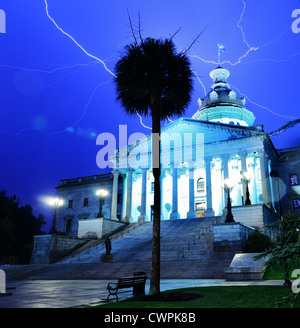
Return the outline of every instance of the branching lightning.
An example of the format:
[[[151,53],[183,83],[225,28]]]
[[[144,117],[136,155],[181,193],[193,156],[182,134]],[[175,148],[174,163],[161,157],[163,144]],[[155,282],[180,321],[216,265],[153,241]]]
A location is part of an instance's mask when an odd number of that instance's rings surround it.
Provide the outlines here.
[[[81,122],[84,117],[89,106],[96,92],[99,88],[99,87],[109,83],[112,80],[110,79],[107,81],[99,84],[95,87],[90,96],[82,114],[81,114],[80,118],[71,125],[64,129],[59,131],[48,132],[40,128],[25,128],[16,133],[9,133],[5,131],[1,130],[0,129],[0,133],[5,134],[9,136],[18,136],[25,132],[32,131],[38,131],[48,136],[52,136],[54,135],[72,131],[73,128]]]
[[[1,63],[0,68],[5,68],[12,69],[21,70],[29,72],[36,72],[41,73],[52,74],[57,72],[63,70],[71,69],[77,67],[85,67],[92,66],[100,63],[93,61],[85,64],[80,63],[78,64],[73,64],[71,65],[58,67],[51,70],[40,69],[34,68],[26,68],[18,66],[2,64]]]
[[[246,39],[245,33],[242,26],[241,27],[241,22],[244,16],[246,8],[246,2],[243,0],[241,0],[243,4],[243,8],[241,14],[237,23],[237,26],[240,30],[242,35],[243,43],[247,46],[247,50],[244,54],[240,56],[238,60],[234,64],[230,61],[223,61],[220,65],[227,64],[234,66],[242,63],[242,59],[246,58],[252,51],[257,51],[271,44],[275,43],[279,41],[283,35],[290,31],[290,26],[285,30],[274,40],[269,41],[263,45],[255,47],[251,46]],[[280,114],[276,112],[265,106],[259,104],[253,101],[246,95],[241,93],[237,88],[233,86],[237,91],[241,94],[251,103],[259,107],[264,109],[277,116],[289,119],[297,119],[296,117],[292,117]],[[256,60],[251,61],[246,63],[253,63],[263,61],[272,61],[276,63],[280,63],[288,61],[295,56],[300,54],[300,53],[295,53],[286,58],[287,59],[276,60],[272,58]],[[211,60],[207,60],[196,55],[190,55],[190,57],[196,58],[200,60],[205,63],[219,65],[219,63]],[[202,86],[206,92],[203,82],[200,79],[198,75],[194,72],[195,75]]]
[[[49,13],[47,0],[44,0],[46,13],[48,17],[53,23],[56,27],[60,31],[74,42],[86,55],[100,62],[104,66],[105,70],[113,76],[115,77],[115,75],[112,71],[108,69],[104,61],[103,61],[99,58],[91,54],[82,47],[73,37],[62,29],[50,15]]]
[[[231,84],[230,85],[235,89],[251,103],[259,107],[268,111],[273,114],[278,116],[281,117],[289,119],[297,119],[296,117],[292,117],[280,114],[276,112],[265,106],[259,104],[253,101],[246,95],[241,92],[238,88]]]
[[[58,29],[65,35],[71,39],[86,55],[102,63],[106,71],[112,75],[114,77],[116,77],[114,73],[110,70],[107,67],[104,61],[94,55],[91,54],[87,51],[69,34],[62,29],[50,15],[49,13],[47,0],[44,0],[45,4],[46,8],[45,6],[46,13],[48,17],[53,23],[56,27]],[[142,117],[137,113],[138,117],[139,115],[140,122],[141,124],[144,128],[151,129],[151,128],[145,125],[142,120]]]
[[[204,95],[208,94],[207,93],[206,89],[204,84],[196,72],[194,70],[192,71],[196,77],[203,88],[204,92]]]
[[[47,16],[58,30],[67,37],[89,57],[94,60],[86,64],[76,64],[55,68],[51,70],[26,68],[9,65],[0,65],[0,68],[5,68],[18,69],[28,71],[52,74],[63,70],[72,69],[76,67],[82,67],[92,66],[100,63],[111,76],[115,77],[115,75],[106,65],[105,61],[90,53],[76,40],[60,26],[50,14],[49,11],[48,0],[44,0],[45,6],[45,11]],[[244,30],[241,24],[246,11],[246,4],[245,0],[241,0],[243,5],[242,11],[236,25],[241,32],[243,42],[247,48],[246,52],[240,56],[236,62],[224,61],[220,64],[228,64],[232,66],[257,62],[270,61],[276,63],[280,63],[288,61],[292,58],[300,54],[300,52],[292,54],[288,58],[276,60],[272,58],[261,59],[245,62],[243,61],[250,53],[266,47],[271,44],[278,42],[282,37],[286,33],[290,30],[290,26],[284,31],[274,40],[268,42],[260,46],[251,46],[247,40]],[[47,135],[51,135],[66,132],[70,127],[69,127],[61,131],[47,132],[38,128],[27,128],[22,130],[17,133],[11,134],[0,130],[0,133],[4,133],[8,135],[19,135],[24,132],[31,130],[37,130]],[[81,116],[71,127],[77,125],[82,120],[91,101],[99,87],[104,84],[109,83],[111,80],[97,85],[93,91],[86,106]],[[251,100],[248,96],[244,95],[250,103],[269,111],[271,113],[278,116],[290,119],[295,119],[294,117],[290,117],[285,115],[279,114],[274,111]],[[207,64],[219,65],[217,61],[207,60],[196,55],[188,55],[191,57],[196,58]],[[203,88],[205,95],[207,92],[205,86],[195,71],[193,71],[194,74]],[[74,73],[68,73],[60,77],[55,81],[46,87],[50,87],[55,83],[65,77]],[[141,125],[148,130],[152,128],[144,124],[141,116],[137,113]],[[173,122],[172,120],[168,118],[169,122]],[[239,91],[235,86],[234,88]]]

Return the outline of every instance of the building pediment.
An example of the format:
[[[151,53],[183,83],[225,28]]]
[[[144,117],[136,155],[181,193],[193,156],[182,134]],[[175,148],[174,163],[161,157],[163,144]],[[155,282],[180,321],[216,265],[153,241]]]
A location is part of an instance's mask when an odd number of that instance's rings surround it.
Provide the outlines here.
[[[161,128],[161,159],[167,166],[172,162],[183,162],[188,161],[195,157],[199,158],[215,152],[212,148],[215,144],[218,151],[225,151],[220,144],[224,144],[223,148],[229,149],[228,143],[234,143],[234,148],[240,147],[236,144],[241,140],[241,148],[245,147],[245,142],[258,138],[260,139],[266,135],[261,126],[255,127],[234,126],[227,124],[214,122],[202,121],[196,119],[184,118],[180,118]],[[114,164],[118,156],[116,168],[126,168],[151,167],[151,154],[152,146],[151,133],[139,140],[135,143],[118,150],[114,156],[109,158]]]
[[[177,133],[184,135],[186,133],[204,133],[204,144],[208,143],[222,141],[226,141],[236,139],[261,135],[267,134],[263,131],[261,126],[253,127],[248,127],[225,124],[216,122],[202,121],[195,119],[181,118],[173,122],[162,128],[161,132],[170,134]]]

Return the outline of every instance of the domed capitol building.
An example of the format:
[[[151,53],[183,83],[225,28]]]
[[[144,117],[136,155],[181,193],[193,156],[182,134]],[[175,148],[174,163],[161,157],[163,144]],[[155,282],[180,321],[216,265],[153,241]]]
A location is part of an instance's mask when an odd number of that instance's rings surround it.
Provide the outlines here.
[[[198,108],[192,118],[181,117],[161,128],[161,221],[177,222],[187,220],[201,223],[213,219],[215,224],[220,226],[226,222],[237,222],[241,225],[267,234],[265,226],[288,212],[300,212],[300,184],[299,148],[276,149],[269,136],[264,130],[262,124],[254,125],[255,117],[246,107],[245,98],[241,98],[230,86],[227,81],[230,74],[228,70],[219,66],[209,73],[213,81],[210,92],[202,99],[198,98]],[[68,179],[62,179],[57,187],[58,197],[63,200],[63,205],[56,209],[56,230],[70,237],[83,238],[90,235],[98,239],[119,229],[123,226],[151,223],[153,215],[154,191],[154,181],[151,165],[151,133],[132,144],[117,150],[110,160],[115,165],[111,173]],[[228,202],[230,202],[233,219],[228,220]],[[218,241],[215,233],[214,242],[217,246]]]
[[[162,166],[161,183],[162,189],[161,220],[169,220],[191,218],[199,219],[206,217],[222,215],[226,204],[226,187],[224,191],[224,182],[229,180],[232,185],[230,196],[233,208],[245,213],[245,224],[251,223],[262,230],[264,223],[263,218],[256,217],[255,221],[248,222],[246,217],[250,212],[252,206],[265,204],[269,209],[277,213],[292,212],[299,211],[299,195],[297,191],[299,167],[293,159],[299,156],[298,149],[276,149],[268,135],[263,129],[263,125],[253,125],[255,118],[252,112],[246,109],[246,98],[240,98],[227,82],[230,72],[226,69],[219,67],[210,72],[213,83],[211,90],[203,100],[199,98],[197,111],[192,118],[180,118],[161,128],[162,136],[167,135],[171,136],[168,146],[164,147],[164,138],[162,137]],[[103,217],[132,223],[140,220],[151,221],[153,213],[153,195],[154,181],[150,167],[151,153],[147,151],[152,143],[150,135],[136,143],[118,151],[118,163],[125,164],[118,167],[108,174],[62,180],[57,189],[65,205],[57,210],[57,229],[72,236],[78,236],[78,221],[97,217],[99,210],[99,198],[96,193],[98,189],[104,189],[108,192],[103,201]],[[201,140],[198,145],[200,155],[198,161],[192,160],[192,168],[189,164],[190,158],[183,158],[186,153],[194,156],[195,145],[189,143],[197,133]],[[128,168],[127,156],[129,152],[139,155],[139,168]],[[245,204],[247,184],[251,206]],[[194,147],[194,151],[184,152],[181,148],[183,144],[185,148]],[[184,135],[194,136],[188,139]],[[139,147],[137,151],[133,151],[134,147]]]

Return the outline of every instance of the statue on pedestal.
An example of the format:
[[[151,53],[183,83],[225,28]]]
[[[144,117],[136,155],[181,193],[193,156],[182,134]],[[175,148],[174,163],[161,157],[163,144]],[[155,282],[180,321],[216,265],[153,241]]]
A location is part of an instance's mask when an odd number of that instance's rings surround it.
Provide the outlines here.
[[[113,262],[113,255],[111,253],[111,248],[112,250],[110,238],[107,236],[104,243],[106,251],[106,253],[101,255],[100,261],[105,262]]]

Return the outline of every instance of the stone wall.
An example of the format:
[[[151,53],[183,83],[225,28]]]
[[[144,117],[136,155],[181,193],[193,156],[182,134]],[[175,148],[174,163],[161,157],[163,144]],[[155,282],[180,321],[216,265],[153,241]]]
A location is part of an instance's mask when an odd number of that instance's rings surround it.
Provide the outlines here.
[[[275,221],[280,218],[275,212],[263,204],[256,204],[258,205],[244,206],[238,206],[232,207],[232,213],[235,221],[245,225],[250,226],[256,229],[261,233],[265,233],[265,226]],[[224,209],[223,216],[223,220],[225,220],[227,209]]]
[[[233,223],[222,223],[213,225],[214,231],[214,240],[213,247],[215,252],[243,252],[249,235],[257,229],[242,224],[237,222]]]
[[[67,236],[51,235],[38,235],[34,237],[34,248],[31,257],[30,264],[50,264],[55,262],[61,258],[77,248],[86,242],[86,240],[68,237]]]
[[[106,235],[109,235],[114,232],[125,227],[128,224],[126,223],[114,220],[101,218],[94,218],[92,219],[86,219],[78,220],[78,238],[82,238],[86,236],[87,233],[95,233],[95,234],[97,238],[101,238]]]

